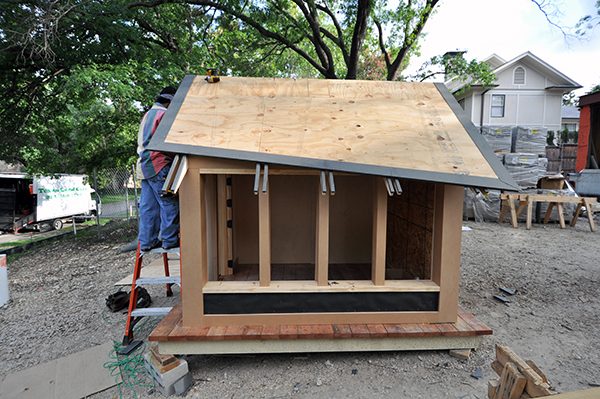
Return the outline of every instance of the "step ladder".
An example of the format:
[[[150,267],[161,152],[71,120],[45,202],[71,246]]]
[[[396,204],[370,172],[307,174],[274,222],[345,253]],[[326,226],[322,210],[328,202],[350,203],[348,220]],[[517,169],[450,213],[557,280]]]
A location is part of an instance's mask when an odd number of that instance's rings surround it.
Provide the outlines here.
[[[141,251],[140,243],[138,242],[130,295],[129,304],[124,335],[122,344],[125,346],[129,345],[133,340],[133,328],[142,317],[157,317],[164,316],[170,312],[173,307],[160,307],[136,308],[138,298],[137,291],[137,287],[152,285],[160,285],[165,284],[166,288],[166,296],[170,298],[173,294],[171,287],[175,284],[180,286],[181,280],[179,276],[170,276],[168,258],[168,254],[175,254],[179,256],[180,252],[179,247],[166,250],[161,248],[153,249],[149,251]],[[144,255],[152,253],[157,254],[162,254],[165,277],[140,277]]]

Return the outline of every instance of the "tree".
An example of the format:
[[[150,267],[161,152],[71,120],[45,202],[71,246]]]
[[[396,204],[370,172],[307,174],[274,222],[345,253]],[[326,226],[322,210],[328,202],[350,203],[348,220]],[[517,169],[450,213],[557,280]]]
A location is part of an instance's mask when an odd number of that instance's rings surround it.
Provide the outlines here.
[[[328,1],[302,0],[267,0],[263,2],[241,2],[234,0],[151,0],[132,3],[130,8],[160,8],[171,3],[181,3],[204,8],[205,12],[212,12],[216,14],[235,18],[241,29],[251,28],[276,47],[293,51],[326,78],[333,79],[342,77],[346,79],[356,79],[359,73],[360,59],[370,34],[374,34],[377,39],[377,45],[385,63],[387,80],[395,80],[403,63],[407,60],[416,44],[423,29],[439,0],[400,0],[394,8],[385,0]]]
[[[122,164],[135,154],[136,124],[141,117],[142,104],[149,104],[162,85],[178,83],[185,73],[199,73],[206,54],[197,44],[195,23],[202,20],[203,14],[189,7],[176,6],[162,8],[160,13],[153,10],[129,10],[123,0],[90,0],[58,1],[32,0],[28,2],[3,2],[0,14],[0,87],[6,88],[0,113],[0,159],[23,163],[31,172],[89,172],[93,166]]]
[[[567,106],[573,106],[577,105],[579,98],[576,93],[573,91],[563,95],[562,100],[562,105]]]

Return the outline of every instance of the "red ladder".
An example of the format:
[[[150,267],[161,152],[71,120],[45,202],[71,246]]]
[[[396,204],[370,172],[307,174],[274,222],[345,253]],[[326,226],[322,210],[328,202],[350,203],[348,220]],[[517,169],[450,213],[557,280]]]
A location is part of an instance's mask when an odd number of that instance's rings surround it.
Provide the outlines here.
[[[173,294],[171,287],[174,284],[180,285],[180,276],[170,276],[168,258],[168,253],[174,253],[179,255],[179,248],[174,248],[166,250],[161,248],[153,249],[146,252],[141,250],[139,241],[136,252],[136,254],[129,303],[124,336],[122,344],[125,346],[130,344],[133,339],[133,331],[134,327],[141,318],[145,316],[163,316],[169,313],[172,307],[137,308],[138,294],[137,288],[146,285],[156,285],[165,284],[166,288],[166,296],[170,298]],[[165,277],[140,277],[144,255],[149,253],[155,253],[162,254]]]

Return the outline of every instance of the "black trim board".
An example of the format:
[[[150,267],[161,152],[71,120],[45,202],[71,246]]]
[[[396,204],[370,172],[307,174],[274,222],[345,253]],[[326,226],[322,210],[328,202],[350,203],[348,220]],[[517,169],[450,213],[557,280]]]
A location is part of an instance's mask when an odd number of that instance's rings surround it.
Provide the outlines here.
[[[320,292],[314,293],[235,293],[203,294],[204,314],[208,315],[219,314],[267,314],[290,313],[330,313],[353,312],[388,312],[411,311],[438,311],[439,292],[346,292],[326,293]]]
[[[489,147],[466,116],[450,92],[444,86],[442,91],[437,83],[436,86],[452,110],[457,116],[476,145],[497,175],[499,179],[466,175],[373,165],[271,154],[247,151],[233,150],[184,144],[173,144],[165,142],[166,138],[194,80],[194,75],[187,75],[183,80],[149,145],[148,149],[166,152],[239,160],[315,169],[337,171],[390,177],[394,177],[475,187],[480,187],[504,190],[518,191],[518,187],[491,151]],[[472,129],[468,129],[469,123]]]

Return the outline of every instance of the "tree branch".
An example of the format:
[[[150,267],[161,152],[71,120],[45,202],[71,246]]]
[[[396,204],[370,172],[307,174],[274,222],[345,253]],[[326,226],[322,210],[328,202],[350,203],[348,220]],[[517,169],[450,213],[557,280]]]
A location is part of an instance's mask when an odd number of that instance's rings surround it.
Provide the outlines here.
[[[343,31],[340,24],[335,15],[326,4],[322,5],[316,4],[316,8],[324,12],[329,16],[333,23],[337,33],[337,38],[330,32],[324,28],[321,28],[321,32],[332,41],[337,44],[341,51],[344,58],[346,64],[348,65],[349,61],[349,56],[344,40],[343,35]]]
[[[285,37],[278,33],[269,30],[265,28],[257,21],[227,5],[222,3],[210,0],[185,0],[186,3],[196,5],[211,7],[229,14],[255,29],[262,35],[268,38],[273,39],[295,52],[307,61],[316,69],[327,78],[336,78],[336,76],[330,74],[328,68],[318,62],[307,53]],[[155,0],[150,2],[138,2],[129,4],[128,8],[143,7],[150,8],[169,3],[175,3],[175,0]]]
[[[374,18],[374,22],[377,28],[378,32],[378,41],[380,49],[384,57],[386,65],[386,68],[389,69],[391,65],[391,61],[389,55],[389,54],[386,49],[385,46],[383,38],[383,32],[381,24],[379,20],[375,19]]]
[[[421,14],[417,23],[411,33],[409,26],[409,22],[406,23],[407,29],[405,29],[405,34],[403,44],[394,60],[388,69],[387,80],[395,80],[399,67],[410,49],[415,43],[417,39],[424,27],[434,8],[440,0],[427,0],[426,4]]]
[[[363,44],[367,29],[367,20],[372,8],[372,0],[358,0],[358,3],[356,15],[356,20],[352,38],[349,61],[347,71],[346,79],[356,79],[358,66],[358,60]]]
[[[531,1],[539,10],[544,16],[548,23],[553,26],[560,30],[560,31],[566,39],[569,36],[565,31],[563,27],[559,25],[550,18],[550,15],[546,9],[548,5],[548,3],[544,0],[531,0]]]

